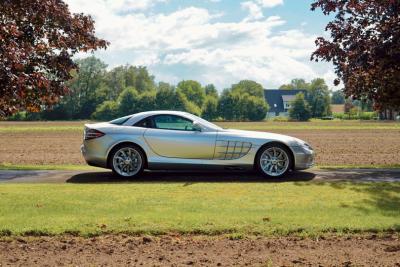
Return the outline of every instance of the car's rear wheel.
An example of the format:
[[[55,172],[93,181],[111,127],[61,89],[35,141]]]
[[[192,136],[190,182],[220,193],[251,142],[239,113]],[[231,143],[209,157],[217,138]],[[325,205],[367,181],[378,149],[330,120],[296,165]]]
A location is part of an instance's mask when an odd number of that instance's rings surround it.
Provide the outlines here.
[[[278,178],[282,177],[288,173],[293,163],[292,155],[287,147],[278,143],[266,144],[257,154],[256,164],[258,171],[265,176],[271,178]]]
[[[127,144],[116,148],[113,151],[110,158],[110,164],[112,169],[115,174],[121,177],[126,177],[131,178],[139,176],[143,171],[144,166],[145,158],[142,151],[136,146]]]

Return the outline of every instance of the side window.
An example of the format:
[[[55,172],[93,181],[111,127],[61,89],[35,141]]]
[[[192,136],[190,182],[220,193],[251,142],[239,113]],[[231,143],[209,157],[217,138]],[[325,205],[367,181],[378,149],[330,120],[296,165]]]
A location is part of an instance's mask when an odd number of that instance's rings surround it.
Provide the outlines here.
[[[171,130],[194,131],[193,124],[191,120],[181,117],[173,115],[159,115],[154,117],[154,128],[170,130]]]
[[[151,118],[148,117],[148,118],[143,119],[133,125],[133,126],[147,128],[152,128]]]

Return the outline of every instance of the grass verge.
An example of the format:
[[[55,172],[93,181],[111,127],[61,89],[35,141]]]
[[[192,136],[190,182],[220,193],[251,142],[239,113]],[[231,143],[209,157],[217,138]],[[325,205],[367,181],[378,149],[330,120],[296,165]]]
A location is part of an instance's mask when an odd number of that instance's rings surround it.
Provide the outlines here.
[[[352,233],[400,231],[400,183],[310,183],[298,182],[276,183],[258,182],[206,183],[158,182],[132,182],[115,184],[4,184],[0,186],[0,235],[54,235],[66,233],[87,236],[109,233],[152,234],[179,233],[212,235],[217,234],[250,235],[294,235],[313,236],[328,233]]]
[[[102,169],[94,167],[87,165],[23,165],[17,164],[19,165],[7,163],[1,163],[0,166],[0,170],[65,170],[78,171],[83,170],[81,171],[90,170],[100,170]]]

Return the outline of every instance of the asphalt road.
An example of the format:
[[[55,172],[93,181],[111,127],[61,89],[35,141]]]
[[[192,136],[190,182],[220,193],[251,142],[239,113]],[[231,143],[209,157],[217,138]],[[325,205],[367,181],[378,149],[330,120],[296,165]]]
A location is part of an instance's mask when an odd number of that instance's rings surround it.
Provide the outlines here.
[[[139,178],[129,180],[116,177],[109,171],[34,171],[6,170],[0,171],[0,183],[117,183],[128,182],[132,183],[139,182],[184,182],[189,183],[212,182],[276,182],[289,182],[294,181],[301,182],[324,181],[328,182],[333,181],[372,182],[400,182],[400,169],[344,169],[326,170],[312,169],[310,170],[290,173],[287,177],[280,179],[267,179],[251,172],[193,172],[174,172],[170,171],[166,172],[146,172]]]

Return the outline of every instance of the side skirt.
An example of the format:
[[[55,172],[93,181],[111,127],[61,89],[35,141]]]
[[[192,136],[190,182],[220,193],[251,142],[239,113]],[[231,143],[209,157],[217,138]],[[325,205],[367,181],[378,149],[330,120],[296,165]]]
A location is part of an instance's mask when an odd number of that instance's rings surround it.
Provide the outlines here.
[[[148,165],[148,169],[151,170],[199,170],[206,171],[211,170],[209,171],[216,170],[251,170],[253,169],[253,165],[225,165],[203,164],[199,164],[177,163],[150,163],[149,161]]]

